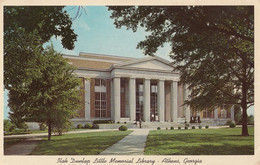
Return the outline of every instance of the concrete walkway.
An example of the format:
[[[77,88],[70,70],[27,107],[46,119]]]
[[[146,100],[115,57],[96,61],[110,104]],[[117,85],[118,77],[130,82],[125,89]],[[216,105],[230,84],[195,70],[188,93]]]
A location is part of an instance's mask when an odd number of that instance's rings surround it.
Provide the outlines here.
[[[143,155],[146,141],[148,133],[149,133],[149,129],[135,129],[133,132],[118,142],[113,145],[102,152],[101,151],[100,155]]]
[[[21,137],[25,138],[40,137],[44,137],[48,136],[48,133],[39,133],[35,134],[29,134],[13,135],[6,135],[3,137],[7,139],[12,138],[17,138]],[[115,131],[119,129],[85,129],[87,130],[74,131],[70,131],[66,133],[63,134],[75,134],[80,133],[95,132],[110,131]],[[54,135],[53,133],[52,135]]]
[[[33,151],[37,144],[37,143],[41,141],[41,138],[28,138],[30,139],[23,140],[23,141],[13,145],[10,147],[4,150],[4,155],[28,155]]]

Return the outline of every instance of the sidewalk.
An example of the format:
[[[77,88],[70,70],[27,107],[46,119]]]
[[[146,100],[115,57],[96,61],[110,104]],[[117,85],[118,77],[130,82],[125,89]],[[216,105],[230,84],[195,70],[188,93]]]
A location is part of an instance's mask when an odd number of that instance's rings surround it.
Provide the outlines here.
[[[22,142],[15,144],[12,146],[4,150],[4,155],[28,155],[33,151],[37,144],[37,143],[41,141],[41,138],[30,138],[28,139],[22,141]]]
[[[39,133],[35,134],[29,134],[13,135],[6,135],[3,137],[7,139],[11,138],[15,138],[22,137],[26,138],[39,137],[44,137],[48,136],[48,133]],[[110,131],[115,131],[119,129],[85,129],[87,130],[75,131],[70,131],[66,133],[63,134],[71,134],[80,133],[95,132]],[[52,135],[54,135],[53,133]]]
[[[142,155],[144,154],[144,150],[148,133],[149,133],[149,129],[135,129],[133,132],[118,142],[113,145],[102,152],[101,151],[100,155]]]

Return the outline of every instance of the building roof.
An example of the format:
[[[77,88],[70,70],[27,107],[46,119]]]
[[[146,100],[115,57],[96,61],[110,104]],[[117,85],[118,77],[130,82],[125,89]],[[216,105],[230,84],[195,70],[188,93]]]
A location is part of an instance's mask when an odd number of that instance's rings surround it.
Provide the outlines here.
[[[142,69],[149,68],[149,70],[153,70],[159,69],[171,71],[173,70],[173,67],[170,62],[164,59],[157,56],[152,56],[141,58],[122,57],[118,56],[110,55],[95,54],[87,53],[82,53],[82,52],[78,55],[80,56],[63,55],[64,58],[68,59],[68,62],[78,68],[85,69],[94,69],[110,71],[115,68],[138,68]],[[149,65],[153,63],[151,63],[153,61],[158,61],[152,65]],[[162,65],[157,67],[158,63],[160,65]],[[147,63],[149,61],[151,61],[151,62]]]
[[[111,55],[92,54],[90,53],[80,53],[79,56],[65,55],[62,56],[67,59],[68,59],[68,62],[73,65],[79,68],[83,68],[98,69],[108,69],[114,64],[122,63],[136,59],[137,58],[123,57]]]

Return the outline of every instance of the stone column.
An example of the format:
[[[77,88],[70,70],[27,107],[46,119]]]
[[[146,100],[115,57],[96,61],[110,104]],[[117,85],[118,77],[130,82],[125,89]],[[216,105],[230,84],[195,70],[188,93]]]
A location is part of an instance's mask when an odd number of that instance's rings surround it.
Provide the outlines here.
[[[150,122],[150,79],[145,79],[144,82],[144,105],[143,118],[145,122]]]
[[[177,88],[178,90],[178,86],[177,82],[173,81],[171,83],[171,118],[173,122],[177,123],[177,114],[178,116],[177,112],[178,108],[177,103],[178,92]]]
[[[190,106],[185,105],[185,118],[187,123],[191,122],[190,121]],[[185,89],[185,100],[186,100],[190,99],[188,97],[190,94],[190,92],[187,87],[188,87],[186,84]]]
[[[232,105],[231,110],[230,114],[231,112],[231,120],[234,121],[234,105]]]
[[[114,109],[114,121],[117,122],[120,120],[120,87],[121,89],[120,84],[120,78],[118,77],[114,77],[113,86],[114,93],[113,91],[114,96],[113,100],[114,104],[113,107],[114,107],[113,111]]]
[[[86,79],[85,80],[85,120],[89,120],[90,118],[90,80]]]
[[[113,86],[114,82],[113,84],[114,80],[114,79],[111,78],[111,84],[110,82],[111,90],[111,119],[114,120],[114,84]]]
[[[157,96],[158,94],[157,101],[158,114],[159,120],[160,122],[164,122],[165,120],[165,85],[164,80],[159,80],[158,83],[158,91]]]
[[[218,107],[216,107],[214,111],[214,119],[218,119]]]
[[[129,81],[129,105],[130,117],[130,121],[133,122],[136,118],[136,79],[134,78],[130,78]]]

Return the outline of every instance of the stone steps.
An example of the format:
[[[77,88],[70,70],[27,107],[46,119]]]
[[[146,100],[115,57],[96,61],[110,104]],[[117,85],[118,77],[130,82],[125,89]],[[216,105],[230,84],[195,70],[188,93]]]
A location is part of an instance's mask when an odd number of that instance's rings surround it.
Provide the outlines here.
[[[117,129],[122,125],[128,126],[126,127],[129,128],[138,128],[136,124],[128,123],[126,124],[97,124],[99,125],[99,129]]]

